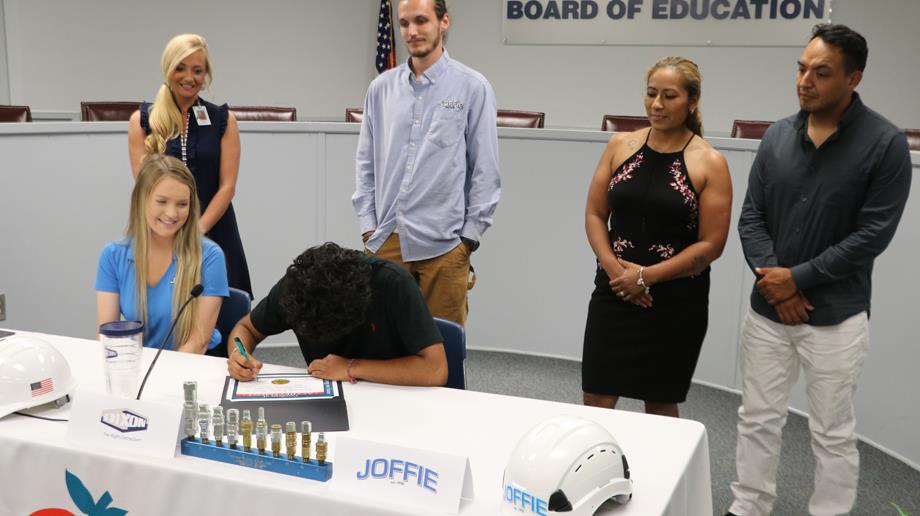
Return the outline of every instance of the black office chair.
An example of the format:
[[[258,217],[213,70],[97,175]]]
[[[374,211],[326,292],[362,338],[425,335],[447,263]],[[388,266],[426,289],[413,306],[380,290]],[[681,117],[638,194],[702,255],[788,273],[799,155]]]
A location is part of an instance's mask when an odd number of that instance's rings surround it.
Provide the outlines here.
[[[251,311],[251,301],[248,293],[241,290],[229,287],[229,297],[224,299],[219,312],[216,326],[221,334],[221,341],[219,345],[213,349],[207,351],[207,355],[226,358],[228,355],[228,338],[232,330],[238,321]]]
[[[497,127],[528,128],[544,128],[545,122],[545,113],[541,112],[501,109],[497,109]]]
[[[81,121],[88,122],[111,121],[128,121],[133,113],[140,109],[140,102],[128,101],[81,101]]]
[[[448,377],[446,387],[457,389],[465,390],[465,380],[464,363],[466,356],[466,351],[465,332],[464,327],[454,322],[437,318],[434,319],[444,339],[443,344],[447,358],[448,366]]]
[[[909,148],[912,151],[920,151],[920,129],[902,129],[908,140]]]
[[[355,107],[350,108],[346,108],[345,113],[345,122],[352,123],[362,123],[363,119],[363,108]]]
[[[238,121],[280,121],[291,122],[296,121],[296,108],[292,107],[258,106],[229,106],[229,111],[232,112]]]
[[[650,126],[647,116],[613,115],[605,114],[602,120],[601,131],[614,132],[629,132],[638,130]]]
[[[731,138],[757,139],[761,139],[767,130],[773,123],[769,121],[749,120],[734,120],[731,133]]]
[[[29,106],[22,106],[0,105],[0,122],[32,122],[32,118],[31,111]]]

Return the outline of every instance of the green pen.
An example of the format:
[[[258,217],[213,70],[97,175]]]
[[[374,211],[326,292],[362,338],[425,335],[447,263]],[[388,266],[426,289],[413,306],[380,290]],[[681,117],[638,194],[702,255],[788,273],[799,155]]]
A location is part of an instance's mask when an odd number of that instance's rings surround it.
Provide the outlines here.
[[[249,362],[250,361],[249,356],[246,351],[239,337],[234,337],[234,341],[236,346],[238,350],[247,362]]]

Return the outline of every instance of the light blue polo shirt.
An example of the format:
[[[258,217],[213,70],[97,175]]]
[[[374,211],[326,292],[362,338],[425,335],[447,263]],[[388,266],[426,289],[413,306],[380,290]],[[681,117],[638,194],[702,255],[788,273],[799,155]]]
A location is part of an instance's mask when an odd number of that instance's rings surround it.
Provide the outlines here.
[[[95,287],[97,291],[119,293],[119,305],[121,314],[125,320],[141,320],[137,312],[137,304],[133,241],[126,239],[108,243],[102,251],[99,260]],[[176,259],[174,255],[165,274],[154,287],[147,286],[147,323],[145,327],[143,343],[145,347],[158,347],[167,332],[172,321],[172,302],[174,282],[176,274]],[[204,288],[202,296],[229,297],[228,284],[224,254],[220,247],[210,239],[202,238],[202,263],[201,282]],[[221,335],[216,327],[212,333],[208,349],[212,349],[220,343]],[[175,349],[171,335],[166,345],[167,349]]]

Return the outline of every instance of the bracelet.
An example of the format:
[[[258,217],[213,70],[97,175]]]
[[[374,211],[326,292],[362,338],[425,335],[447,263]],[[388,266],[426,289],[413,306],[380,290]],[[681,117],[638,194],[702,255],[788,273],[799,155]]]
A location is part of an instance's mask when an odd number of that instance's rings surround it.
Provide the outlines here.
[[[347,374],[347,378],[349,383],[353,384],[357,383],[357,378],[353,377],[351,371],[352,371],[352,367],[355,360],[356,359],[349,359],[349,360],[346,373]]]
[[[650,294],[650,287],[646,283],[643,275],[645,267],[640,267],[638,270],[638,274],[637,285],[642,286],[646,295]]]

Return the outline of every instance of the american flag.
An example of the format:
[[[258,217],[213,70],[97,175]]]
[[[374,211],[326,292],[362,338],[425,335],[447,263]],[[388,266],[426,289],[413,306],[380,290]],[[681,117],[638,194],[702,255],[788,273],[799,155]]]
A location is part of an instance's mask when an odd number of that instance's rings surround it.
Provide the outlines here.
[[[46,379],[30,384],[31,393],[32,397],[36,397],[50,392],[54,390],[52,378],[46,378]]]
[[[390,0],[381,0],[379,14],[377,39],[376,68],[379,74],[396,66],[395,37],[394,29],[391,15],[392,9]]]

